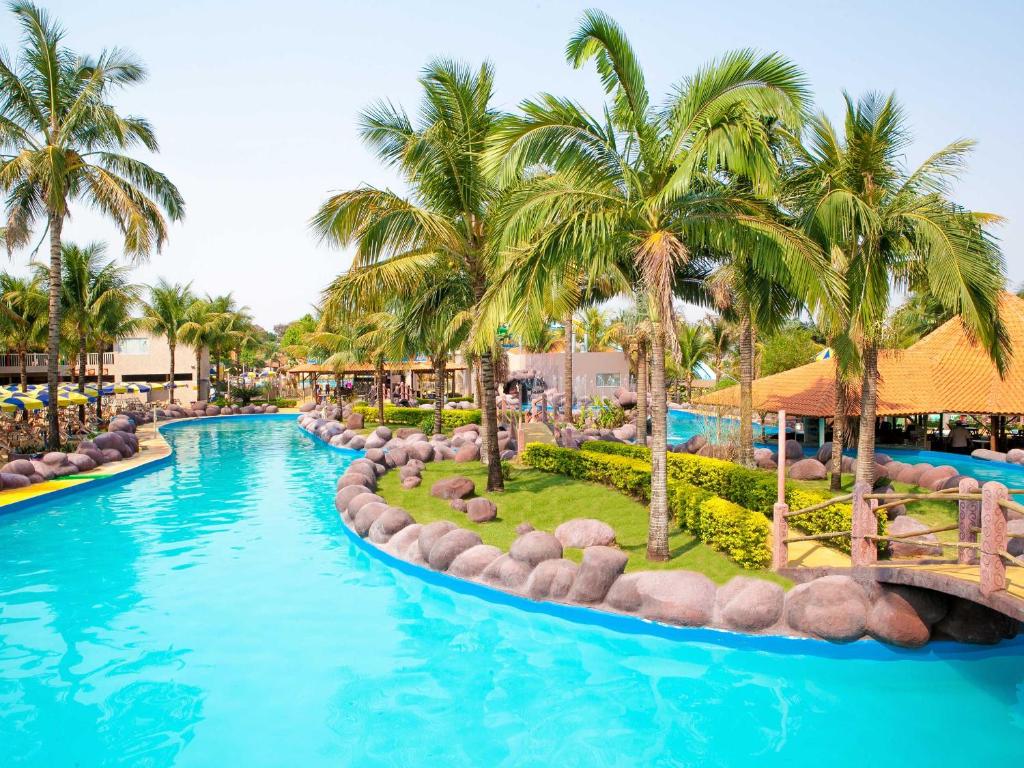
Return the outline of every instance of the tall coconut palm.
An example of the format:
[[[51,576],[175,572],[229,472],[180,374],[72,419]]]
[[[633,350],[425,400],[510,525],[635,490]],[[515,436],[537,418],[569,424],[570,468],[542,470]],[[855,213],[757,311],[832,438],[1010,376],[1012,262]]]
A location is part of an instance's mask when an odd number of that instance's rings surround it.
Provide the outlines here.
[[[666,345],[672,345],[672,302],[683,287],[677,281],[679,270],[713,252],[749,254],[760,271],[783,274],[812,293],[822,288],[811,281],[823,259],[818,249],[797,233],[779,224],[772,208],[758,196],[771,192],[778,171],[769,126],[777,122],[799,124],[807,98],[806,81],[796,67],[777,54],[760,55],[748,50],[730,53],[678,84],[661,109],[653,108],[639,62],[622,29],[604,13],[589,10],[566,48],[568,61],[577,68],[594,62],[610,102],[600,118],[592,116],[574,102],[547,94],[521,104],[523,114],[506,120],[497,133],[489,154],[505,182],[521,178],[526,169],[543,168],[551,171],[521,183],[509,193],[502,228],[505,245],[527,263],[513,291],[525,292],[532,272],[563,270],[567,261],[608,262],[628,258],[651,308],[652,396],[652,482],[647,556],[654,561],[668,559],[668,522],[665,365]],[[826,286],[839,291],[838,282],[827,279]]]
[[[679,349],[678,362],[680,378],[686,387],[687,402],[692,401],[693,382],[697,369],[706,364],[712,352],[711,341],[706,326],[702,323],[692,323],[680,322],[677,327],[676,334]]]
[[[856,101],[847,94],[842,136],[823,114],[810,121],[805,142],[800,148],[793,182],[807,230],[841,255],[849,299],[849,336],[857,349],[862,373],[856,480],[873,481],[878,372],[878,352],[888,317],[893,287],[926,290],[944,310],[960,315],[967,330],[976,337],[1002,371],[1007,357],[1007,334],[998,314],[998,295],[1006,283],[1000,250],[984,228],[998,218],[968,210],[950,199],[951,186],[961,172],[973,143],[961,139],[937,151],[915,169],[907,168],[904,157],[910,142],[907,117],[893,95],[869,94]]]
[[[194,299],[186,310],[185,321],[180,328],[179,335],[182,341],[193,348],[195,352],[196,386],[198,400],[205,401],[209,399],[209,371],[207,365],[205,371],[202,362],[203,351],[211,351],[222,337],[225,320],[223,313],[217,311],[214,301],[208,297]]]
[[[609,335],[610,325],[607,314],[598,307],[587,307],[576,319],[576,334],[583,339],[586,352],[596,352],[605,351],[609,348],[610,334]]]
[[[77,364],[77,383],[79,392],[85,392],[87,355],[90,346],[96,346],[96,327],[102,314],[110,303],[124,303],[130,312],[139,300],[139,288],[130,282],[128,268],[105,258],[106,246],[101,243],[92,243],[83,247],[72,244],[63,244],[62,252],[61,312],[68,336],[76,346]],[[84,404],[80,409],[79,420],[84,420]],[[97,350],[102,356],[102,349]]]
[[[637,434],[636,441],[638,445],[647,445],[647,418],[649,394],[649,356],[651,327],[644,297],[640,297],[631,309],[621,312],[613,324],[610,333],[613,342],[620,347],[634,369],[637,383],[637,417],[636,422]]]
[[[19,360],[19,382],[23,392],[27,387],[27,354],[32,350],[45,346],[46,340],[48,295],[38,276],[21,277],[3,273],[0,277],[0,330],[6,347],[16,352]]]
[[[349,279],[362,281],[364,292],[391,293],[427,274],[445,270],[464,284],[473,301],[462,308],[470,312],[483,301],[491,280],[493,255],[490,220],[497,190],[480,163],[500,113],[491,106],[494,72],[488,63],[475,71],[456,62],[441,60],[430,63],[419,78],[424,96],[416,124],[402,110],[389,103],[380,103],[362,113],[361,135],[382,162],[398,170],[410,193],[404,197],[385,189],[363,187],[338,193],[326,200],[312,220],[312,229],[329,244],[356,246]],[[487,490],[504,489],[498,450],[495,368],[492,340],[498,328],[480,328],[473,343],[479,350],[483,395],[483,425],[488,471]]]
[[[22,42],[17,61],[0,54],[0,186],[6,194],[7,221],[6,238],[9,250],[27,242],[38,219],[44,220],[49,239],[50,265],[49,326],[48,332],[49,446],[54,451],[60,446],[57,398],[60,333],[61,235],[73,201],[80,200],[115,222],[123,234],[126,254],[141,259],[160,249],[166,238],[165,217],[175,221],[183,216],[184,205],[178,190],[162,173],[123,152],[140,145],[150,152],[159,149],[154,132],[146,119],[119,114],[109,99],[120,88],[142,82],[147,75],[142,65],[120,48],[102,52],[97,58],[75,54],[63,44],[64,29],[31,2],[13,2],[10,7],[22,29]]]
[[[709,337],[711,366],[716,385],[720,382],[725,366],[725,361],[733,350],[735,342],[732,324],[717,314],[706,323]]]
[[[143,308],[142,326],[153,335],[165,337],[170,353],[168,380],[170,402],[174,403],[175,363],[175,354],[183,329],[189,321],[188,312],[195,299],[191,292],[191,284],[172,284],[161,278],[157,284],[150,288],[150,295]]]

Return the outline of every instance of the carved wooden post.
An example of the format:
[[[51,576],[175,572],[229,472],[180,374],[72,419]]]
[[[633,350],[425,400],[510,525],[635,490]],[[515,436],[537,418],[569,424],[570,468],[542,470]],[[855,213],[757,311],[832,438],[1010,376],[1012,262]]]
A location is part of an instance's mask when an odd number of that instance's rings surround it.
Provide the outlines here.
[[[874,540],[867,537],[877,535],[877,520],[874,510],[876,503],[864,497],[873,490],[870,484],[862,481],[855,483],[853,491],[851,545],[851,558],[853,567],[866,566],[875,563],[877,559],[877,546]]]
[[[992,481],[985,484],[982,488],[980,554],[980,590],[983,595],[988,595],[1005,588],[1005,563],[998,552],[1006,550],[1008,541],[1006,511],[998,502],[1008,500],[1007,488],[1000,483]]]
[[[785,504],[785,484],[786,462],[786,436],[785,425],[786,413],[784,409],[778,410],[778,439],[777,474],[777,504]]]
[[[975,530],[981,523],[981,502],[977,500],[965,500],[961,499],[958,504],[959,536],[959,541],[973,543],[977,542],[978,536]],[[958,563],[967,565],[979,563],[977,550],[970,548],[959,548],[958,553]],[[977,494],[979,490],[979,482],[973,478],[964,478],[959,481],[958,490],[960,494]]]
[[[772,529],[772,569],[777,571],[788,566],[789,559],[788,544],[786,540],[789,534],[789,528],[788,521],[785,516],[790,509],[785,502],[775,504],[773,508]]]

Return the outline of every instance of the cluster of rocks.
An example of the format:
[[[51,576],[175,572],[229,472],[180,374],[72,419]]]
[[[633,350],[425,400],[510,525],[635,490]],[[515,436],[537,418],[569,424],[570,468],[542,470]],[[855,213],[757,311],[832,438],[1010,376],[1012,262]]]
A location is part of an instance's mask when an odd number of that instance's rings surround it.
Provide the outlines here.
[[[1024,449],[1014,448],[1006,452],[993,451],[988,449],[977,449],[971,452],[972,457],[984,460],[1014,464],[1020,465],[1024,465]]]
[[[300,427],[321,440],[335,447],[364,451],[379,451],[381,457],[388,456],[389,468],[405,466],[411,458],[423,463],[432,461],[453,460],[460,462],[479,461],[482,441],[479,424],[467,424],[455,428],[451,437],[439,433],[428,437],[417,427],[404,427],[393,431],[385,426],[380,426],[368,435],[359,434],[364,428],[364,416],[349,406],[328,405],[319,407],[306,405],[301,410],[298,420]],[[502,459],[512,459],[516,454],[516,437],[506,428],[499,428],[498,444]]]
[[[209,404],[205,401],[199,401],[189,407],[176,403],[157,408],[155,412],[158,421],[162,421],[176,419],[238,414],[270,414],[278,412],[278,407],[273,405],[219,406]],[[130,417],[137,423],[150,423],[153,418],[153,411],[130,411],[120,414]]]
[[[615,546],[614,530],[600,520],[570,519],[550,534],[523,524],[508,552],[482,542],[479,534],[447,520],[421,525],[403,508],[391,505],[376,493],[376,478],[387,469],[366,459],[357,459],[339,480],[335,505],[346,525],[382,550],[405,561],[528,598],[584,606],[679,626],[717,628],[748,633],[814,637],[834,642],[850,642],[867,636],[899,646],[917,647],[938,636],[965,642],[993,643],[1017,633],[1016,623],[983,607],[911,587],[862,584],[846,576],[827,576],[796,587],[787,594],[777,583],[738,575],[720,588],[702,574],[683,570],[624,572],[628,555]],[[473,504],[487,499],[465,499],[472,491],[472,482],[464,478],[448,478],[432,488],[433,495],[450,499],[455,508],[465,505],[472,520]],[[583,549],[582,563],[577,564],[563,556],[566,548]]]
[[[139,441],[135,433],[136,425],[134,420],[124,415],[120,415],[111,420],[107,432],[97,435],[94,439],[82,441],[72,453],[56,451],[47,453],[40,459],[17,459],[0,467],[0,489],[22,488],[34,484],[77,473],[90,471],[101,465],[130,458],[139,452]]]

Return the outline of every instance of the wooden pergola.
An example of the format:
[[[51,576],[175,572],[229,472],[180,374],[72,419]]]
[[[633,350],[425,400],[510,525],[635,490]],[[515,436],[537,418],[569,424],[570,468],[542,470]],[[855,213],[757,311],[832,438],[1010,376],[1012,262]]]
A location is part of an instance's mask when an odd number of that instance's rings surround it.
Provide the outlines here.
[[[301,383],[308,380],[310,389],[314,389],[320,377],[330,377],[339,380],[350,376],[354,379],[361,377],[372,377],[376,372],[375,365],[368,363],[348,363],[340,369],[320,364],[303,363],[293,366],[286,370],[286,374],[299,376],[300,389],[304,389]],[[429,357],[421,360],[399,361],[384,361],[384,376],[388,377],[395,373],[408,373],[433,375],[435,371],[433,362]],[[456,373],[466,370],[466,364],[450,361],[445,364],[446,391],[456,391]]]

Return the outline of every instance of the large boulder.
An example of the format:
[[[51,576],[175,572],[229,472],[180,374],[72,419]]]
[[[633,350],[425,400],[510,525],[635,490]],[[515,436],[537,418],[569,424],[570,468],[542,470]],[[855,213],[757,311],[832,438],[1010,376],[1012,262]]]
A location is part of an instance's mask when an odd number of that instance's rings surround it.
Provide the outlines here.
[[[46,453],[42,459],[43,463],[55,468],[64,465],[68,462],[68,454],[62,452],[57,451]]]
[[[786,599],[785,612],[786,621],[793,630],[833,642],[851,642],[863,636],[866,630],[869,601],[864,589],[849,576],[833,575],[819,578],[795,587],[790,591]]]
[[[637,585],[641,573],[631,573],[618,576],[607,591],[603,605],[615,611],[627,613],[634,613],[640,609],[641,599]]]
[[[346,486],[339,490],[335,496],[335,506],[340,515],[348,512],[348,506],[351,501],[360,495],[366,493],[372,495],[372,492],[367,488],[363,486]]]
[[[110,448],[100,450],[106,463],[121,461],[125,457],[120,449]]]
[[[30,476],[35,473],[35,469],[31,461],[26,459],[19,459],[9,462],[0,468],[0,472]]]
[[[404,447],[393,447],[388,449],[385,458],[386,464],[391,467],[402,467],[408,462],[408,454]]]
[[[716,589],[715,584],[703,574],[680,570],[642,572],[635,583],[640,600],[639,614],[648,619],[681,626],[704,626],[710,623],[713,617]]]
[[[355,430],[360,430],[364,428],[364,418],[362,414],[356,412],[349,414],[345,421],[345,425],[348,429]]]
[[[832,458],[833,442],[829,441],[822,444],[819,448],[815,456],[818,461],[827,466],[828,466]]]
[[[889,546],[892,557],[899,558],[930,556],[938,556],[942,554],[942,547],[916,543],[917,541],[938,543],[939,539],[934,533],[927,533],[913,536],[913,541],[905,540],[894,540],[890,542]],[[911,516],[906,514],[898,517],[890,523],[887,528],[888,535],[893,536],[905,535],[927,530],[928,526]]]
[[[988,449],[980,448],[972,451],[971,456],[977,459],[1005,463],[1007,462],[1007,454],[1002,452],[995,451]]]
[[[317,405],[313,402],[309,403],[306,403],[299,407],[300,413],[308,413],[316,409]]]
[[[116,449],[119,453],[125,446],[125,442],[120,433],[114,432],[110,432],[97,435],[93,442],[99,450]]]
[[[460,553],[452,562],[446,571],[451,575],[466,579],[472,579],[477,577],[495,560],[502,555],[502,551],[496,546],[479,544]]]
[[[471,522],[479,524],[492,521],[497,517],[497,506],[491,501],[482,497],[472,498],[465,502],[466,506],[466,513],[468,518]]]
[[[371,502],[363,505],[352,516],[353,521],[352,526],[356,533],[362,537],[366,537],[373,523],[388,509],[388,505],[384,502]]]
[[[788,474],[792,479],[801,480],[818,480],[825,479],[827,475],[826,465],[814,458],[807,458],[798,460],[790,466]]]
[[[541,531],[532,531],[515,539],[508,553],[513,559],[526,564],[532,568],[545,560],[562,558],[563,549],[557,538],[551,534]]]
[[[904,647],[919,647],[928,642],[931,634],[931,622],[927,621],[928,617],[919,611],[913,596],[916,591],[911,588],[881,588],[868,613],[867,626],[868,634],[881,642]]]
[[[94,460],[87,455],[75,452],[67,455],[68,462],[74,466],[78,472],[83,472],[90,471],[97,466]]]
[[[792,439],[788,439],[785,443],[785,459],[799,460],[804,458],[803,448],[803,444],[796,440]]]
[[[583,559],[578,571],[570,597],[572,601],[586,604],[597,603],[605,599],[612,585],[623,572],[628,560],[626,553],[613,547],[596,545],[584,549]]]
[[[448,569],[457,556],[469,549],[482,543],[480,536],[473,531],[457,528],[446,533],[437,540],[430,549],[427,559],[428,564],[435,570],[444,571]]]
[[[375,434],[372,434],[365,438],[364,448],[368,450],[373,449],[380,449],[386,444],[386,440]]]
[[[389,441],[392,437],[392,433],[391,429],[384,425],[380,425],[374,430],[374,434],[385,441]]]
[[[1007,548],[1010,554],[1016,557],[1024,556],[1024,538],[1009,538]],[[1007,520],[1007,533],[1019,536],[1024,536],[1024,518]]]
[[[411,490],[417,488],[422,484],[422,479],[418,476],[412,476],[401,479],[401,483],[404,490]]]
[[[372,524],[369,529],[368,537],[372,542],[380,544],[388,542],[395,534],[414,523],[413,519],[407,511],[399,507],[389,506]]]
[[[892,479],[899,482],[914,485],[918,485],[924,471],[931,468],[930,464],[924,464],[920,463],[915,465],[907,465],[900,469]]]
[[[918,482],[919,486],[933,490],[937,490],[946,479],[957,474],[956,468],[948,465],[942,465],[923,471]]]
[[[347,504],[346,509],[350,515],[354,518],[358,513],[362,507],[370,503],[383,503],[384,499],[376,494],[368,492],[364,492],[354,496]]]
[[[689,438],[684,445],[687,453],[697,453],[708,444],[707,438],[703,435],[698,434]]]
[[[785,592],[780,585],[766,580],[742,576],[736,576],[718,590],[716,597],[716,623],[723,628],[744,632],[754,632],[764,630],[774,625],[781,619],[785,601]]]
[[[614,545],[616,540],[614,529],[603,521],[591,518],[574,518],[561,524],[555,529],[554,534],[564,548],[575,548],[582,549],[593,546],[609,546]]]
[[[348,471],[338,480],[337,487],[338,490],[346,487],[353,486],[363,487],[372,492],[376,490],[376,478],[368,476],[362,473],[353,471]]]
[[[553,599],[562,600],[568,596],[572,587],[579,567],[573,562],[562,558],[542,561],[531,573],[526,583],[524,592],[532,599],[537,600]]]
[[[454,460],[461,463],[474,462],[480,460],[480,447],[473,443],[465,443],[459,447],[455,453]]]
[[[532,570],[529,564],[515,559],[508,554],[503,554],[493,560],[480,574],[480,579],[500,588],[511,591],[519,591],[525,584]]]
[[[1001,640],[1015,637],[1019,629],[1019,623],[1006,616],[981,605],[963,599],[953,599],[946,616],[933,627],[936,637],[944,637],[961,643],[980,644],[995,644]]]
[[[420,553],[418,541],[419,536],[422,531],[422,526],[417,523],[413,523],[394,533],[385,546],[384,544],[384,549],[401,558],[409,560],[410,550],[414,550],[418,554]]]
[[[459,498],[464,498],[471,495],[475,492],[475,483],[469,478],[462,476],[455,475],[440,479],[433,484],[430,491],[431,495],[442,499],[449,500]]]
[[[359,435],[356,435],[349,440],[346,447],[352,450],[362,450],[365,445],[365,438]]]
[[[0,472],[0,486],[4,489],[18,489],[30,486],[32,482],[29,476],[18,473],[8,472]]]
[[[1014,448],[1008,451],[1006,455],[1006,460],[1008,463],[1019,464],[1024,464],[1024,449]]]
[[[410,456],[424,463],[430,462],[434,460],[434,448],[429,442],[423,441],[417,441],[408,446],[407,450]]]
[[[431,550],[435,543],[442,537],[449,532],[457,529],[458,527],[455,523],[448,521],[436,521],[423,526],[419,535],[419,545],[420,551],[424,559],[428,558]]]

